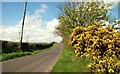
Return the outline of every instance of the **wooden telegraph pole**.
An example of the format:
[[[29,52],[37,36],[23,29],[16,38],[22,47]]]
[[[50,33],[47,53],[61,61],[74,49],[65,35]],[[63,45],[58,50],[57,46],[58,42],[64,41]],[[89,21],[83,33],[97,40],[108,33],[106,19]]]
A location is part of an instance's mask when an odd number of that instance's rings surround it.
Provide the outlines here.
[[[20,48],[22,48],[22,43],[23,35],[24,25],[26,12],[27,2],[27,0],[25,2],[24,8],[24,12],[22,25],[21,37],[20,42]]]

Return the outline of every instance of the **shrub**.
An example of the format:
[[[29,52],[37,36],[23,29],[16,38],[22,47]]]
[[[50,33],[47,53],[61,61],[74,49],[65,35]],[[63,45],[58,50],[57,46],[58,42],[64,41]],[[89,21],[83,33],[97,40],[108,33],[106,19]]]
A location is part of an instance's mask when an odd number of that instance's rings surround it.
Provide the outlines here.
[[[69,37],[69,43],[73,48],[75,51],[76,58],[77,57],[83,57],[83,56],[87,58],[91,63],[89,63],[87,67],[91,69],[92,72],[99,72],[114,73],[118,71],[119,71],[120,67],[120,40],[119,33],[115,31],[112,27],[108,26],[106,28],[102,28],[102,25],[100,23],[97,23],[93,24],[94,25],[84,27],[80,26],[76,27],[73,31]]]
[[[22,46],[21,50],[22,48],[22,51],[29,51],[28,47],[28,43],[22,43],[21,48]]]
[[[17,52],[18,50],[17,51],[19,44],[20,43],[14,42],[4,41],[0,41],[2,42],[2,53],[8,53]]]

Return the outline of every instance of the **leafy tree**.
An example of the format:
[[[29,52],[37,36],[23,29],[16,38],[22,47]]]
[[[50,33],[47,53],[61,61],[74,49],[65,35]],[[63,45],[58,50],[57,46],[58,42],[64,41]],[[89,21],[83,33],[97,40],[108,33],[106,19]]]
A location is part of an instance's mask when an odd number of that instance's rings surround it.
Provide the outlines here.
[[[61,12],[58,18],[60,23],[59,27],[57,27],[57,32],[61,32],[63,37],[65,37],[65,38],[69,36],[69,33],[70,35],[73,29],[74,28],[81,25],[82,26],[90,25],[91,24],[95,22],[97,22],[101,20],[105,20],[107,21],[109,20],[109,16],[107,16],[108,11],[110,10],[110,5],[111,7],[112,3],[105,4],[104,2],[81,2],[83,3],[79,2],[69,2],[65,3],[59,6],[59,8]]]

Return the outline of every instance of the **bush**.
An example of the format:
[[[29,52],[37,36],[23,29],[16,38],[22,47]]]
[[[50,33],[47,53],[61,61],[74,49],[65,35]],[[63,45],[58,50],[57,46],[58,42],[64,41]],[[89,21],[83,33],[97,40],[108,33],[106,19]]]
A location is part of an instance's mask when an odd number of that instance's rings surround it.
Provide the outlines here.
[[[29,43],[22,43],[21,47],[22,51],[29,51],[28,47]]]
[[[119,71],[120,67],[120,39],[118,35],[119,35],[119,33],[115,31],[112,27],[108,26],[106,28],[102,28],[102,27],[100,23],[97,23],[93,24],[94,25],[84,27],[80,26],[76,27],[73,31],[69,37],[69,43],[73,48],[75,51],[76,57],[83,57],[83,56],[87,57],[87,58],[91,63],[86,67],[90,68],[92,72],[101,72],[110,73],[114,73],[118,71]]]
[[[19,44],[20,43],[14,42],[4,41],[0,41],[2,42],[2,53],[8,53],[17,52],[18,50],[17,51]]]

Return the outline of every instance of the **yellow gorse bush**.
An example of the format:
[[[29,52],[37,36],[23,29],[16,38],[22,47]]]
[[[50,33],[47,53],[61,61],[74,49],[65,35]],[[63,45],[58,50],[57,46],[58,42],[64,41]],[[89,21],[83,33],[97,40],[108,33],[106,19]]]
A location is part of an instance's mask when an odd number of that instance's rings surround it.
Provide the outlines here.
[[[93,24],[94,25],[84,27],[80,26],[76,27],[73,31],[71,35],[70,33],[69,39],[69,43],[73,48],[75,51],[75,53],[76,57],[85,56],[89,61],[94,62],[89,64],[88,65],[87,67],[91,69],[92,72],[99,72],[114,73],[118,71],[119,69],[120,71],[120,37],[119,33],[115,31],[112,27],[108,26],[106,28],[102,28],[102,25],[100,23],[97,23]]]

